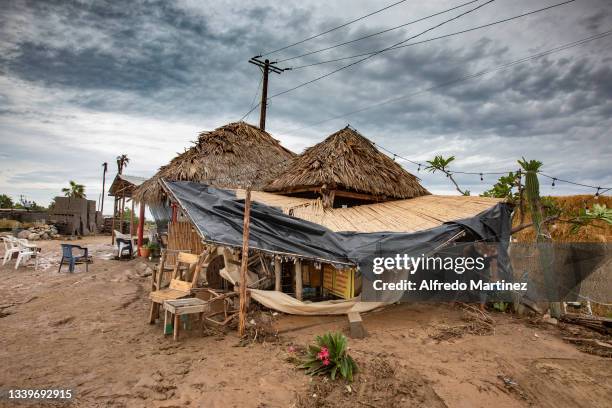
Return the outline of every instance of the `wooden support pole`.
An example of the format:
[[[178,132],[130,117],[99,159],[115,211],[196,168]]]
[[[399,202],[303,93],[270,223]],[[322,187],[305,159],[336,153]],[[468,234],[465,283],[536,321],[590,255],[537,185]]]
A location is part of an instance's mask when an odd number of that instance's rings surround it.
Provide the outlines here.
[[[115,225],[117,214],[117,198],[115,197],[113,197],[114,201],[113,216],[112,220],[111,235],[111,245],[114,245],[115,241],[115,230],[116,226]]]
[[[120,200],[120,208],[119,215],[120,213],[119,226],[119,230],[122,234],[125,233],[123,226],[124,224],[124,217],[125,201],[125,197],[122,197]]]
[[[145,206],[144,202],[140,202],[142,203],[139,203],[139,219],[138,230],[137,235],[138,233],[138,239],[137,244],[139,250],[143,245],[144,234],[145,212]]]
[[[178,207],[176,203],[172,203],[171,206],[172,213],[171,218],[171,223],[173,224],[177,223],[178,217]]]
[[[274,262],[275,270],[274,268],[275,278],[275,291],[282,291],[281,284],[281,276],[282,266],[280,257],[276,257],[274,258]]]
[[[239,316],[239,334],[241,337],[245,334],[247,307],[247,272],[248,262],[249,240],[250,218],[251,196],[251,189],[249,186],[246,190],[246,194],[244,208],[243,233],[242,258],[241,261],[239,295],[240,303]]]
[[[295,265],[295,289],[296,299],[301,301],[302,299],[303,286],[302,281],[302,263],[300,259],[298,259]]]

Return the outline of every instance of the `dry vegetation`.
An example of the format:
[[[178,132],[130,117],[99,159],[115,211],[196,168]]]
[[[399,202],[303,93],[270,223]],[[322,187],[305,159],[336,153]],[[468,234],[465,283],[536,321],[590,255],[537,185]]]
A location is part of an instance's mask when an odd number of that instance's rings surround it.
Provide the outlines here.
[[[572,224],[567,222],[558,221],[548,225],[549,229],[554,242],[612,242],[612,226],[609,225],[602,221],[596,221],[590,225],[585,226],[575,233],[571,233]],[[565,219],[578,215],[579,211],[584,208],[592,208],[594,204],[606,205],[608,208],[612,208],[612,197],[602,196],[596,198],[592,195],[575,195],[573,196],[558,196],[550,197],[562,211],[564,215],[560,218]],[[535,242],[535,232],[533,228],[527,228],[513,235],[519,242]],[[520,225],[520,213],[517,213],[513,221],[513,226]],[[528,212],[525,215],[525,222],[529,222],[531,218]]]

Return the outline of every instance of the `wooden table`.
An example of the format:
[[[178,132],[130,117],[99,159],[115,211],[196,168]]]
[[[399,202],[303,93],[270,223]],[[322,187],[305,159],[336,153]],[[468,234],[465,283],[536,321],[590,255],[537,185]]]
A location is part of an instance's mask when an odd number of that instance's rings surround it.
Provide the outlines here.
[[[203,313],[209,310],[209,305],[206,301],[196,298],[182,298],[184,299],[167,300],[163,302],[164,314],[164,332],[168,319],[168,314],[174,315],[173,334],[174,340],[178,340],[179,336],[180,318],[181,315],[185,315],[198,313],[201,321]]]

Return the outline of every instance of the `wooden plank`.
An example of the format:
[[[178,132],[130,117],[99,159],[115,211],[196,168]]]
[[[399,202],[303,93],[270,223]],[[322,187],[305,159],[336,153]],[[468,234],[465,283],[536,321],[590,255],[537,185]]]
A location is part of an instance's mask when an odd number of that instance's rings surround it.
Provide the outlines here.
[[[192,287],[192,286],[191,282],[188,282],[177,279],[172,279],[170,283],[170,284],[169,288],[173,290],[177,290],[185,292],[190,292]]]
[[[295,267],[295,291],[296,299],[298,300],[302,300],[303,295],[302,268],[302,262],[299,258],[296,262]]]
[[[360,339],[366,337],[366,331],[363,324],[360,314],[356,312],[349,312],[347,316],[349,321],[349,334],[351,338],[358,338]]]
[[[274,258],[274,262],[275,270],[274,268],[275,278],[275,291],[281,291],[281,274],[282,268],[281,261],[280,257],[276,257]]]

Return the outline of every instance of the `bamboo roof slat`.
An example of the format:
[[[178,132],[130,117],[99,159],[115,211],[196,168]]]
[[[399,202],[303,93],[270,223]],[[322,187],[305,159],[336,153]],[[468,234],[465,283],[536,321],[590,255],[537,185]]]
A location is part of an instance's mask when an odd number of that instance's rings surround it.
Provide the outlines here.
[[[255,190],[252,195],[254,201],[279,208],[286,213],[291,213],[296,217],[322,225],[334,231],[378,232],[382,231],[397,232],[414,232],[435,227],[447,222],[473,216],[493,206],[502,200],[493,198],[462,196],[437,196],[429,195],[408,199],[356,206],[347,208],[338,208],[322,209],[320,200],[300,198],[268,193]],[[237,189],[236,194],[238,198],[244,197],[244,190]]]

